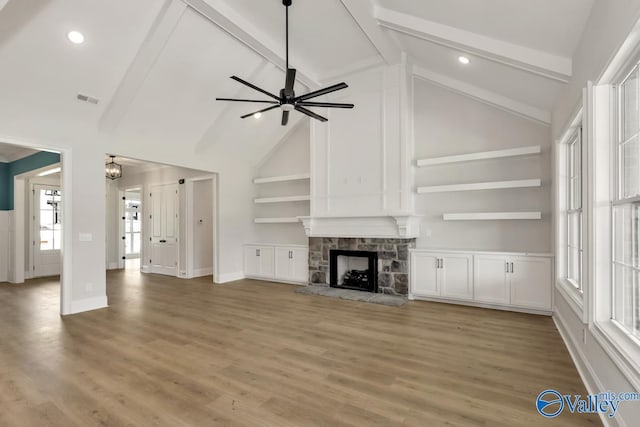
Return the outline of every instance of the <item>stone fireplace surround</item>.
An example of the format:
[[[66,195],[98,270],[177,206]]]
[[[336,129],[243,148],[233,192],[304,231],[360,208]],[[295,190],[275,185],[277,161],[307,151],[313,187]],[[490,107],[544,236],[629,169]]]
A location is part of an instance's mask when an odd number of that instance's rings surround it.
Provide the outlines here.
[[[409,280],[409,249],[415,248],[417,239],[377,238],[343,238],[321,237],[310,237],[309,242],[309,277],[311,285],[329,286],[330,250],[335,249],[361,251],[375,251],[378,255],[378,292],[393,295],[407,295]]]

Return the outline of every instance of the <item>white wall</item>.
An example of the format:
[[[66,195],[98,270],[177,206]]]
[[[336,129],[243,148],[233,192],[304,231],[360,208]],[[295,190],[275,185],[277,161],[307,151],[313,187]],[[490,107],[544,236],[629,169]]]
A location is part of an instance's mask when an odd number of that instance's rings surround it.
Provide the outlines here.
[[[188,221],[192,221],[194,229],[192,248],[192,256],[193,268],[198,276],[204,272],[213,269],[213,242],[212,238],[213,232],[213,179],[199,181],[193,182],[193,214],[191,218],[187,218]]]
[[[280,142],[258,166],[255,171],[255,177],[268,177],[309,173],[310,163],[310,135],[309,120],[305,120]],[[308,239],[300,222],[296,224],[254,224],[256,243],[308,244]],[[254,185],[254,198],[301,195],[310,195],[309,179],[297,181]],[[309,202],[293,202],[291,203],[267,204],[256,204],[253,209],[255,218],[309,216]]]
[[[543,183],[541,188],[434,193],[416,196],[416,213],[424,215],[421,227],[422,233],[417,242],[418,247],[504,251],[552,252],[551,165],[551,140],[549,127],[511,114],[447,90],[415,77],[414,81],[415,141],[415,158],[420,159],[537,145],[542,146],[542,155],[489,160],[415,168],[415,186],[426,186],[540,178]],[[513,212],[517,211],[542,211],[542,220],[476,221],[443,221],[442,213],[493,212]],[[424,235],[430,231],[431,237]]]
[[[10,237],[10,211],[0,211],[0,282],[6,282],[8,279],[9,260],[10,256],[9,244],[11,240]]]
[[[587,81],[597,81],[637,21],[640,14],[640,1],[636,0],[610,1],[595,2],[584,34],[573,58],[574,75],[558,99],[553,112],[553,136],[557,139],[568,125],[573,113],[582,103],[582,89],[587,85]],[[635,388],[615,363],[613,358],[599,342],[591,331],[588,325],[585,325],[565,300],[563,295],[556,290],[554,316],[573,355],[577,360],[577,364],[586,383],[596,392],[605,390],[622,391],[630,391]],[[613,426],[634,426],[640,418],[640,405],[628,402],[622,404],[616,417],[607,421]]]
[[[411,212],[410,162],[411,142],[404,126],[410,113],[409,93],[406,89],[409,78],[406,64],[374,68],[348,76],[349,88],[336,94],[334,98],[339,102],[348,102],[356,104],[354,110],[332,109],[327,112],[328,123],[312,122],[311,141],[312,183],[312,216],[342,216],[346,217],[369,216],[387,216],[393,213]]]
[[[640,17],[640,0],[626,0],[624,1],[595,1],[587,24],[573,58],[573,76],[563,90],[557,100],[552,113],[553,136],[557,139],[581,101],[582,91],[588,80],[597,81],[600,76]]]

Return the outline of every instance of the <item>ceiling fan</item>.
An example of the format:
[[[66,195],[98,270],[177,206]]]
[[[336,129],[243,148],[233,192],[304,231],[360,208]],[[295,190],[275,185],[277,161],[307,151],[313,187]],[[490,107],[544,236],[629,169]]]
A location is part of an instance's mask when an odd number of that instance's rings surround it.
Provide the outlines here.
[[[295,110],[315,119],[326,123],[328,119],[308,109],[307,107],[342,108],[349,109],[354,108],[353,104],[323,102],[314,102],[308,100],[324,95],[347,88],[349,86],[344,82],[298,96],[295,95],[294,87],[296,76],[296,69],[289,68],[289,8],[292,4],[292,0],[283,0],[283,4],[286,12],[286,74],[285,87],[280,90],[279,96],[269,92],[250,83],[236,76],[230,78],[268,96],[274,100],[235,99],[231,98],[216,98],[217,101],[247,102],[258,103],[273,104],[266,108],[241,116],[242,119],[269,111],[278,108],[282,109],[282,119],[281,123],[283,126],[287,125],[290,111]]]

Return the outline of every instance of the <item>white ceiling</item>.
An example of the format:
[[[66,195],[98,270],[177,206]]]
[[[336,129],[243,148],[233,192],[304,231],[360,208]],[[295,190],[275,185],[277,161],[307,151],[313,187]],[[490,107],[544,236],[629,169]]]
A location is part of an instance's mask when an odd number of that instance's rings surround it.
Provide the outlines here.
[[[535,49],[565,56],[571,56],[574,52],[595,0],[417,0],[376,0],[377,4],[389,9],[494,38]]]
[[[8,163],[28,156],[36,153],[39,151],[10,144],[0,143],[0,162]]]
[[[303,66],[316,76],[318,81],[342,72],[357,64],[366,63],[380,63],[381,59],[376,50],[339,0],[294,0],[289,12],[290,26],[290,64],[292,68]],[[284,53],[285,47],[285,11],[281,0],[232,0],[227,3],[262,32],[266,33],[276,41]]]
[[[259,120],[252,118],[241,120],[239,116],[259,109],[262,105],[215,102],[215,97],[246,97],[264,99],[262,95],[229,79],[234,74],[276,93],[284,84],[284,10],[281,0],[124,0],[97,1],[75,0],[11,0],[0,12],[0,115],[10,121],[56,126],[98,129],[117,146],[136,146],[136,154],[176,143],[194,155],[241,155],[254,165],[288,130],[280,126],[279,111],[268,112]],[[594,0],[295,0],[290,12],[291,64],[309,87],[342,74],[390,60],[389,49],[406,52],[410,60],[424,70],[499,97],[543,113],[551,110],[564,81],[553,68],[554,63],[568,63],[579,40]],[[440,30],[438,37],[423,36],[386,25],[377,18],[376,6],[425,31]],[[86,35],[86,44],[74,46],[64,37],[69,30],[80,30]],[[98,106],[81,102],[75,98],[79,92],[100,99]],[[533,57],[539,54],[550,60],[549,73],[544,68]],[[456,61],[461,52],[472,58],[467,68]],[[294,113],[289,127],[307,118]],[[475,39],[482,45],[466,45],[462,42]],[[457,40],[443,39],[441,34],[453,34]],[[514,48],[526,53],[509,57]],[[523,64],[533,51],[532,64]],[[298,83],[297,93],[309,90]]]

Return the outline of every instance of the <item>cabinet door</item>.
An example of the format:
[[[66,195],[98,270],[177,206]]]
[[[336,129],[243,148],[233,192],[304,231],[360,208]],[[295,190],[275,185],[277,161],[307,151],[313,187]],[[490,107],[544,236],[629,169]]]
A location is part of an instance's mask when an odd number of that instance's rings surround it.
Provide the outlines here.
[[[275,278],[286,281],[291,280],[291,258],[290,260],[291,249],[284,247],[275,247]]]
[[[411,258],[411,293],[416,295],[429,296],[440,296],[440,290],[438,284],[438,257],[434,254],[412,253]]]
[[[254,246],[246,246],[244,249],[244,266],[245,276],[250,277],[256,277],[260,275],[260,265],[259,248]]]
[[[269,278],[273,278],[275,274],[274,261],[274,247],[260,247],[260,277]]]
[[[507,266],[507,260],[503,257],[478,255],[474,257],[474,300],[480,302],[503,304],[508,304],[510,299]]]
[[[305,283],[309,283],[308,249],[304,248],[298,248],[292,249],[291,276],[291,280],[296,282]]]
[[[441,292],[441,296],[459,299],[473,299],[472,255],[463,255],[451,254],[451,255],[441,255],[441,267],[439,281]]]
[[[551,267],[551,260],[547,258],[527,257],[518,257],[510,259],[512,267],[511,280],[511,305],[518,306],[551,310],[551,286],[552,282]]]

